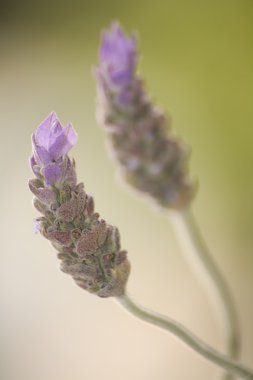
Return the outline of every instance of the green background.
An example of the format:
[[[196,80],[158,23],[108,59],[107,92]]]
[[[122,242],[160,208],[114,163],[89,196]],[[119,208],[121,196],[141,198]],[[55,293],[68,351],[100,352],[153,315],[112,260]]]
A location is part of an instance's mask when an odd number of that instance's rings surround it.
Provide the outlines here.
[[[172,118],[174,132],[184,138],[192,147],[191,172],[199,180],[199,189],[193,208],[209,247],[232,289],[239,312],[243,338],[242,361],[250,366],[253,362],[253,306],[252,297],[253,275],[253,201],[253,150],[252,113],[253,83],[253,4],[251,0],[177,1],[97,1],[1,1],[0,24],[0,40],[1,190],[0,315],[0,378],[4,380],[91,380],[102,379],[119,380],[212,379],[217,369],[162,332],[131,318],[121,310],[113,300],[102,300],[86,293],[58,270],[55,252],[45,239],[32,233],[32,220],[37,214],[32,207],[27,182],[31,174],[28,163],[31,150],[30,136],[39,123],[54,109],[63,123],[72,122],[79,135],[79,143],[72,153],[76,160],[79,180],[84,181],[86,190],[94,195],[97,210],[108,222],[118,226],[121,232],[123,248],[128,249],[132,268],[128,289],[134,297],[150,308],[173,316],[219,350],[224,349],[219,321],[201,285],[182,256],[167,218],[147,201],[127,188],[121,180],[105,146],[106,135],[95,119],[96,92],[92,69],[96,66],[101,32],[114,20],[119,20],[128,32],[137,31],[139,35],[140,57],[140,70],[156,103],[165,109]]]

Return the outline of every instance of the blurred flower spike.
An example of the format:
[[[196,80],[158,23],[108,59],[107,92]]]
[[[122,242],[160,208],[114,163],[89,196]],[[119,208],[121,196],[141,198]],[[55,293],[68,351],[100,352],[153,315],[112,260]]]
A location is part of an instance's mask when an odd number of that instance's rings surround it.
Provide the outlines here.
[[[58,257],[61,261],[61,271],[70,274],[79,286],[101,297],[118,296],[123,295],[130,270],[130,265],[127,259],[127,252],[120,249],[120,237],[118,229],[105,222],[95,210],[93,198],[85,192],[83,183],[77,183],[75,164],[67,155],[70,150],[77,142],[77,134],[72,126],[62,127],[55,113],[51,113],[47,119],[42,123],[32,137],[33,147],[33,155],[31,159],[31,166],[36,178],[29,180],[29,188],[35,196],[34,205],[41,215],[35,222],[35,231],[40,233],[51,242],[58,252]]]
[[[154,198],[162,206],[168,208],[182,209],[189,205],[195,193],[196,186],[188,176],[188,166],[189,150],[185,143],[171,133],[169,120],[163,112],[154,106],[146,90],[142,79],[136,74],[137,58],[137,48],[135,36],[129,38],[118,23],[113,23],[110,30],[104,33],[102,40],[99,57],[99,66],[96,72],[98,95],[98,114],[99,120],[106,128],[111,138],[113,152],[121,167],[124,177],[132,186]]]

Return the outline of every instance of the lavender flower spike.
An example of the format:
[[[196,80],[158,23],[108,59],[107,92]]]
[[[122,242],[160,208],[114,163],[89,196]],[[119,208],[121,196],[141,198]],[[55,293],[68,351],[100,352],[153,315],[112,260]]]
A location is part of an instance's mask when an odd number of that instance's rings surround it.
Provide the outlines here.
[[[110,31],[104,34],[100,51],[100,63],[96,72],[99,100],[99,119],[106,127],[110,135],[115,156],[120,165],[126,180],[137,189],[152,196],[160,204],[165,207],[180,209],[187,207],[195,194],[195,184],[189,179],[188,170],[189,149],[182,141],[172,135],[169,129],[169,122],[164,114],[154,106],[147,93],[142,80],[136,73],[136,68],[138,59],[137,52],[136,37],[127,37],[119,24],[113,23]]]
[[[120,296],[124,294],[126,284],[130,269],[126,251],[120,250],[120,236],[117,228],[108,224],[95,212],[93,198],[84,191],[84,187],[82,183],[77,184],[76,174],[74,161],[71,161],[67,154],[77,140],[77,135],[72,126],[62,127],[55,113],[52,113],[39,127],[33,136],[33,155],[31,161],[31,166],[36,178],[29,181],[29,188],[35,196],[34,201],[34,206],[42,215],[36,219],[36,230],[49,240],[58,252],[58,257],[61,261],[61,271],[70,274],[78,285],[92,293],[96,294],[101,297]]]

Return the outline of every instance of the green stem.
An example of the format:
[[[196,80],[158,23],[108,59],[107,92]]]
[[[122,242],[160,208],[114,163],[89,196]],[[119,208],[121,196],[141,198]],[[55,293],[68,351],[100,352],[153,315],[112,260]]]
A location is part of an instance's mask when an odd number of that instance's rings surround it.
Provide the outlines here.
[[[253,380],[253,372],[236,362],[215,350],[195,336],[183,326],[177,322],[169,318],[162,315],[149,310],[139,305],[134,301],[128,295],[124,295],[116,298],[119,303],[129,312],[133,315],[145,321],[163,329],[171,333],[184,342],[187,346],[191,348],[210,361],[231,373],[245,379],[249,380]]]
[[[190,211],[186,211],[184,212],[171,212],[170,219],[186,256],[187,256],[191,264],[197,269],[198,275],[202,282],[204,282],[211,293],[217,312],[217,316],[222,318],[222,332],[226,346],[226,353],[233,359],[238,359],[240,348],[240,336],[239,325],[235,305],[229,288],[223,276],[214,262],[197,226],[195,219]],[[226,379],[232,379],[232,375],[227,375]]]

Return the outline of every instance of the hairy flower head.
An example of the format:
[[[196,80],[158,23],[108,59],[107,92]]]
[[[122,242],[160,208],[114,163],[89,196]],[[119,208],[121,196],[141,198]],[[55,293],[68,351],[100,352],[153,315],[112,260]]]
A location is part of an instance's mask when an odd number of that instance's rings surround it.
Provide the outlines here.
[[[33,136],[33,155],[31,161],[31,165],[36,178],[29,180],[29,187],[34,196],[34,205],[41,215],[35,220],[35,230],[49,240],[56,249],[61,263],[61,270],[71,276],[79,286],[101,297],[118,296],[123,296],[130,269],[126,251],[121,250],[119,232],[117,228],[106,223],[95,210],[93,198],[85,192],[83,183],[77,184],[77,179],[74,161],[69,158],[67,154],[77,141],[77,135],[72,126],[62,127],[55,113],[51,113],[47,119],[41,124]]]

